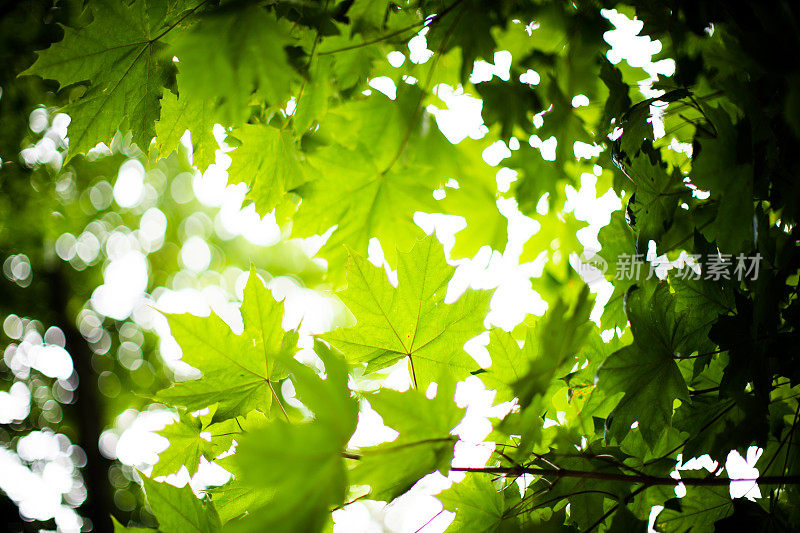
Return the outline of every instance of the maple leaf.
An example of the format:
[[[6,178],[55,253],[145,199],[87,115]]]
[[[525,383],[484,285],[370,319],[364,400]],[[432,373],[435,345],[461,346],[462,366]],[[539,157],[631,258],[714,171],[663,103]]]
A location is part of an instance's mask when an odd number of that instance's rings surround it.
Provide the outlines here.
[[[350,362],[367,363],[366,371],[371,372],[389,366],[406,357],[415,386],[424,389],[446,368],[455,380],[465,377],[478,366],[463,350],[463,344],[483,330],[483,321],[488,310],[490,292],[469,290],[454,304],[444,304],[447,285],[455,269],[446,263],[442,247],[432,235],[414,245],[409,253],[398,253],[398,288],[392,287],[382,269],[371,265],[363,257],[351,252],[348,273],[348,287],[339,294],[357,320],[356,326],[336,330],[322,336],[343,352]]]
[[[437,495],[444,508],[457,514],[448,531],[461,531],[471,533],[486,533],[501,530],[501,524],[506,519],[505,514],[506,508],[504,494],[496,489],[489,476],[471,476],[458,483],[454,483],[451,488]]]
[[[593,137],[587,130],[587,125],[573,107],[570,100],[559,87],[555,79],[550,79],[547,91],[547,96],[552,105],[550,109],[544,116],[544,124],[537,130],[537,134],[543,139],[553,136],[557,139],[556,160],[562,165],[575,159],[574,148],[574,141],[589,143],[593,142]]]
[[[382,27],[388,6],[388,0],[355,0],[347,13],[352,22],[352,34],[366,32],[372,30],[378,30]]]
[[[632,103],[629,94],[629,86],[623,82],[622,72],[604,57],[601,60],[600,78],[609,90],[609,95],[604,107],[603,116],[601,124],[603,131],[607,131],[611,126],[611,122],[622,115],[626,111],[630,108]]]
[[[383,390],[367,398],[371,405],[381,416],[384,423],[399,432],[399,436],[393,441],[359,450],[360,458],[351,473],[352,483],[371,485],[370,498],[390,501],[409,490],[419,479],[436,470],[448,475],[457,438],[450,433],[464,416],[465,409],[457,407],[454,401],[455,382],[445,379],[437,388],[436,398],[428,399],[421,390],[411,389],[403,393],[391,390]]]
[[[229,172],[232,182],[244,182],[249,184],[248,198],[252,199],[259,214],[264,216],[281,203],[285,198],[286,191],[296,188],[307,180],[301,162],[300,152],[291,134],[263,124],[246,124],[236,130],[230,135],[241,142],[241,146],[231,153],[232,163]]]
[[[589,318],[592,302],[589,298],[588,286],[583,286],[573,307],[560,300],[548,311],[544,318],[528,328],[524,344],[521,348],[512,334],[496,329],[492,330],[487,348],[492,359],[492,365],[479,375],[488,388],[495,388],[498,393],[496,398],[498,402],[511,401],[516,395],[523,407],[529,405],[535,396],[544,394],[560,370],[565,374],[574,363],[579,352],[592,328]]]
[[[179,71],[185,77],[184,92],[191,98],[218,103],[221,118],[228,123],[239,124],[246,118],[248,105],[254,92],[274,105],[289,99],[294,82],[298,82],[299,76],[289,62],[284,47],[297,44],[290,36],[290,25],[286,19],[277,19],[274,13],[256,5],[233,6],[229,4],[227,9],[221,9],[201,20],[174,42],[174,53],[179,59]]]
[[[743,144],[749,142],[750,132],[744,130],[750,126],[734,125],[728,113],[722,108],[709,107],[704,112],[713,123],[714,136],[699,131],[695,138],[695,155],[692,161],[691,180],[702,189],[711,191],[711,198],[718,200],[715,220],[702,230],[710,240],[716,240],[722,250],[728,254],[749,250],[755,236],[753,218],[754,213],[753,196],[754,169],[752,165],[741,165],[739,153]]]
[[[520,175],[514,185],[514,190],[520,211],[531,216],[535,213],[543,194],[548,194],[548,201],[551,206],[564,196],[564,185],[571,181],[563,166],[554,161],[548,161],[543,158],[539,149],[524,144],[502,163],[507,167],[518,170]]]
[[[213,127],[217,123],[215,109],[215,105],[210,100],[193,98],[189,95],[180,96],[183,83],[183,75],[177,75],[178,96],[168,92],[164,94],[161,104],[161,115],[155,126],[156,144],[160,157],[167,157],[180,146],[181,138],[186,130],[190,130],[193,153],[193,162],[200,170],[204,170],[215,161],[215,153],[219,146],[213,134]]]
[[[445,186],[446,196],[438,202],[438,209],[445,213],[464,217],[467,223],[465,227],[456,233],[456,242],[450,253],[452,258],[473,257],[481,247],[487,245],[498,251],[504,250],[508,240],[508,219],[498,210],[497,201],[501,196],[497,189],[496,168],[489,166],[481,157],[483,144],[468,138],[453,146],[445,137],[430,135],[431,139],[423,145],[416,148],[421,157],[437,161],[437,168],[444,178],[453,178],[458,187]]]
[[[329,56],[334,60],[331,71],[331,81],[335,81],[340,90],[347,90],[366,82],[368,75],[372,72],[373,64],[384,57],[378,45],[368,43],[362,35],[355,35],[351,40],[349,29],[346,25],[340,25],[334,22],[335,26],[339,29],[339,35],[328,36],[321,40],[318,47],[318,56],[322,57]]]
[[[23,75],[31,74],[58,81],[62,88],[89,81],[89,85],[84,95],[76,98],[63,109],[72,118],[69,130],[70,154],[84,153],[101,141],[109,143],[117,130],[133,130],[133,139],[142,149],[146,149],[155,134],[154,123],[160,112],[160,100],[163,88],[174,68],[171,56],[164,53],[166,46],[163,40],[170,32],[176,31],[186,14],[181,10],[157,1],[152,3],[142,0],[131,3],[122,3],[109,0],[93,3],[93,21],[83,29],[66,28],[63,40],[40,52],[36,61]],[[169,19],[153,19],[154,8]]]
[[[333,226],[338,226],[319,253],[328,260],[329,271],[336,271],[346,258],[346,245],[362,253],[367,251],[369,240],[376,236],[388,253],[388,259],[394,263],[393,248],[407,248],[424,233],[413,221],[412,213],[416,211],[437,211],[425,168],[407,168],[383,174],[363,151],[334,146],[320,151],[307,159],[318,177],[298,190],[303,200],[294,219],[293,231],[299,236],[321,234]]]
[[[687,386],[674,358],[687,350],[685,341],[692,331],[692,325],[686,323],[686,316],[675,312],[675,299],[670,295],[667,283],[660,283],[653,288],[640,288],[630,293],[626,303],[627,312],[633,334],[633,343],[612,354],[598,370],[598,388],[609,397],[617,393],[625,393],[612,413],[611,434],[621,441],[635,421],[639,421],[639,429],[648,445],[653,446],[664,428],[671,424],[674,399],[690,402]]]
[[[274,300],[252,267],[245,290],[241,310],[245,330],[238,336],[215,314],[205,319],[186,314],[169,316],[170,329],[183,351],[183,360],[203,372],[201,379],[181,382],[159,392],[156,397],[161,401],[195,411],[218,403],[214,417],[215,421],[246,414],[252,409],[258,409],[268,415],[273,402],[287,416],[275,389],[283,377],[278,360],[282,354],[295,353],[297,340],[297,331],[285,332],[281,326],[284,306]]]
[[[535,354],[535,342],[532,338],[532,329],[529,329],[528,339],[522,348],[512,334],[496,327],[490,331],[490,341],[487,349],[491,357],[491,366],[478,375],[488,390],[493,388],[496,392],[495,401],[499,403],[513,400],[515,396],[513,389],[513,384],[520,380],[527,370],[529,364],[528,362]]]
[[[624,309],[624,297],[629,288],[638,282],[644,281],[648,273],[643,265],[638,272],[633,268],[626,268],[626,264],[621,263],[619,259],[625,257],[632,259],[637,253],[636,240],[634,233],[627,221],[623,211],[616,211],[611,214],[610,223],[602,228],[597,236],[601,245],[600,256],[608,267],[606,274],[607,279],[613,280],[614,286],[613,293],[604,307],[601,319],[603,326],[624,326],[627,321]]]
[[[213,505],[196,498],[191,488],[188,484],[181,488],[165,483],[159,483],[142,475],[143,484],[147,500],[154,514],[158,517],[159,525],[159,531],[163,533],[184,533],[188,531],[194,531],[206,533],[219,531],[221,527],[220,519]]]
[[[375,236],[381,243],[390,263],[394,263],[394,249],[407,249],[423,234],[412,218],[415,211],[434,212],[439,210],[432,194],[442,180],[440,173],[429,161],[423,164],[399,158],[405,147],[422,139],[419,129],[411,120],[419,95],[418,90],[410,87],[399,90],[396,103],[380,94],[329,111],[316,136],[325,146],[308,154],[309,174],[315,178],[297,189],[303,200],[294,218],[293,233],[301,237],[322,234],[335,225],[336,229],[319,253],[328,260],[330,272],[340,272],[346,258],[345,244],[361,253],[366,253],[369,240]]]
[[[629,203],[629,209],[633,215],[631,224],[636,232],[637,244],[640,249],[644,249],[650,240],[659,239],[671,226],[675,211],[680,203],[690,197],[690,191],[683,182],[683,176],[677,168],[668,173],[661,165],[653,164],[648,155],[642,154],[633,159],[632,164],[626,170],[626,174],[634,184],[634,193]]]
[[[321,378],[315,371],[284,354],[281,359],[290,372],[300,400],[314,412],[312,421],[292,425],[279,419],[241,437],[236,454],[230,458],[241,486],[271,492],[273,496],[261,500],[262,506],[243,519],[228,524],[229,531],[319,531],[330,518],[330,508],[343,502],[347,485],[345,465],[342,453],[356,426],[358,407],[347,386],[348,374],[346,365],[342,359],[318,340],[314,349],[325,366],[325,379]]]
[[[314,124],[319,124],[327,112],[328,108],[328,101],[333,91],[331,85],[331,70],[334,59],[325,56],[321,57],[317,56],[310,67],[307,80],[302,92],[297,98],[295,111],[292,117],[293,132],[299,137]]]
[[[731,515],[734,509],[734,502],[730,496],[730,489],[726,487],[688,487],[684,498],[668,500],[668,505],[656,516],[655,525],[662,531],[668,532],[707,531],[716,531],[715,523]]]
[[[159,461],[154,465],[152,475],[154,477],[176,473],[182,466],[186,467],[191,476],[197,472],[202,455],[213,460],[212,443],[201,436],[202,428],[202,421],[183,412],[177,421],[167,426],[158,433],[169,440],[169,447],[159,454]]]

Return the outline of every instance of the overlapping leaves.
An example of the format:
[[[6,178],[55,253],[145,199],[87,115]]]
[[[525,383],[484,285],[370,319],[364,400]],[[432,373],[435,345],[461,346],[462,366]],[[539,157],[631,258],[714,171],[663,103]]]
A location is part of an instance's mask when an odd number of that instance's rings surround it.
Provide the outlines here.
[[[405,360],[416,391],[382,391],[368,398],[387,424],[401,432],[397,440],[353,453],[344,449],[356,423],[356,405],[347,387],[347,369],[327,345],[316,343],[327,379],[293,359],[298,335],[281,329],[282,308],[251,272],[242,307],[244,332],[236,335],[219,317],[173,316],[169,323],[185,357],[203,376],[163,390],[156,398],[180,409],[179,421],[161,432],[172,440],[153,473],[196,472],[202,457],[212,459],[237,444],[237,453],[221,460],[236,476],[229,486],[209,490],[214,506],[184,490],[145,480],[145,491],[162,531],[218,530],[224,521],[234,530],[321,530],[331,509],[344,503],[350,482],[369,484],[372,497],[392,500],[429,471],[447,472],[453,451],[452,429],[464,412],[453,405],[452,383],[475,372],[504,401],[517,398],[521,407],[504,421],[498,442],[517,451],[497,462],[518,473],[516,462],[554,461],[562,468],[583,468],[595,476],[637,468],[667,476],[675,455],[708,452],[721,461],[729,448],[766,444],[764,472],[777,476],[795,472],[796,399],[775,393],[796,380],[788,343],[773,342],[776,337],[791,339],[797,318],[796,188],[795,90],[782,102],[787,80],[773,80],[759,47],[736,36],[737,21],[723,13],[638,6],[647,29],[675,39],[676,78],[658,81],[664,95],[643,100],[633,92],[632,69],[599,59],[607,49],[601,36],[610,27],[593,6],[466,1],[417,3],[410,10],[389,2],[273,3],[135,1],[90,3],[90,24],[65,30],[64,39],[42,52],[30,71],[70,89],[70,152],[78,154],[127,130],[144,150],[154,137],[161,156],[177,148],[186,129],[191,130],[195,164],[203,168],[214,160],[213,125],[231,126],[231,181],[247,183],[258,213],[294,211],[292,235],[306,237],[337,227],[319,253],[329,263],[328,281],[341,286],[349,246],[348,288],[340,293],[357,321],[324,337],[368,374]],[[479,160],[482,142],[445,143],[426,111],[428,96],[442,80],[484,97],[483,119],[493,127],[485,142],[530,133],[533,113],[545,111],[537,135],[557,138],[556,161],[544,161],[535,150],[519,149],[507,164],[522,171],[514,193],[523,212],[532,214],[546,192],[552,206],[579,173],[572,143],[597,141],[610,150],[595,162],[621,168],[614,186],[627,205],[599,235],[614,291],[602,317],[603,327],[630,327],[631,334],[602,344],[588,326],[585,293],[573,312],[558,303],[528,333],[492,331],[489,347],[493,365],[484,371],[462,350],[465,342],[482,331],[489,294],[471,290],[452,303],[444,297],[453,272],[434,238],[422,239],[413,214],[440,210],[467,218],[468,226],[457,235],[453,256],[472,256],[483,244],[502,251],[507,241],[506,222],[495,206],[499,196],[492,169]],[[642,527],[642,509],[667,503],[656,524],[664,530],[709,530],[766,515],[759,505],[730,500],[725,490],[694,487],[679,503],[649,489],[647,498],[633,496],[615,484],[572,480],[541,488],[555,501],[543,511],[521,508],[507,477],[494,481],[473,476],[441,496],[446,508],[456,512],[455,529],[495,530],[520,525],[508,513],[522,514],[521,526]],[[644,256],[653,243],[660,254],[684,250],[709,256],[758,249],[770,262],[759,280],[710,283],[670,275],[669,283],[655,281],[644,262],[640,273],[627,277],[617,263],[621,256]],[[567,253],[578,247],[573,219],[553,211],[523,250],[523,262],[546,251]],[[672,135],[656,140],[652,105],[668,102],[666,125],[686,128],[674,138],[694,141],[691,171],[667,149]],[[499,48],[513,51],[511,81],[468,82],[474,58],[490,59]],[[402,49],[423,24],[434,60],[391,71],[382,57]],[[397,286],[362,257],[376,237],[399,276]],[[396,98],[361,93],[377,75],[395,81]],[[285,407],[280,384],[289,377],[307,411]],[[539,287],[569,291],[552,260]],[[611,447],[600,451],[618,462],[608,468],[589,456],[602,435]],[[776,491],[769,510],[796,502],[794,491]],[[434,400],[422,393],[433,380],[440,385]],[[616,142],[604,137],[616,125],[624,131]],[[690,184],[711,191],[708,200],[691,191]],[[536,86],[522,82],[521,73],[539,76]],[[572,105],[579,94],[589,99],[590,106]],[[571,503],[569,512],[553,510],[564,501]],[[697,103],[721,98],[720,106]]]
[[[93,21],[83,29],[66,28],[64,39],[39,54],[36,63],[24,73],[57,80],[62,88],[89,81],[85,94],[69,103],[64,110],[72,116],[70,131],[70,153],[85,152],[99,142],[109,142],[117,130],[134,131],[134,141],[144,147],[148,146],[154,134],[154,122],[158,117],[163,87],[174,68],[171,58],[165,55],[165,45],[162,41],[182,19],[183,11],[158,0],[151,3],[140,1],[128,5],[111,0],[92,3]],[[152,17],[151,13],[159,13],[159,17]]]
[[[370,404],[383,417],[383,423],[400,432],[399,436],[393,441],[360,450],[360,458],[352,472],[352,482],[356,484],[368,484],[371,488],[370,497],[390,501],[406,492],[422,477],[436,470],[446,475],[449,470],[456,438],[450,433],[464,415],[464,409],[458,408],[453,400],[454,382],[447,380],[439,385],[435,399],[428,399],[421,391],[413,389],[403,393],[390,390],[384,390],[368,397]]]

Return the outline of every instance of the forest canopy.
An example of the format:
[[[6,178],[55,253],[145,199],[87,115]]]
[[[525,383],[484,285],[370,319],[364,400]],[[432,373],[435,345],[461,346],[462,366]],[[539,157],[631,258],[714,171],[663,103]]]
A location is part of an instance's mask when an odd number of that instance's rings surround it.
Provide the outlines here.
[[[800,434],[800,363],[795,345],[800,318],[797,210],[800,203],[800,52],[798,7],[788,2],[658,1],[322,0],[29,0],[0,7],[0,262],[0,346],[0,513],[9,531],[486,531],[794,531],[800,529]]]

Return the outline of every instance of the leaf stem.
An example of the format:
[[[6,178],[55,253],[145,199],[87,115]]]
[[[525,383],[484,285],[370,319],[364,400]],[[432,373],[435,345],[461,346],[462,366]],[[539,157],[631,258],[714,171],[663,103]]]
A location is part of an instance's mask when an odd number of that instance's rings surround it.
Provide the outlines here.
[[[272,395],[275,399],[287,422],[291,422],[290,421],[288,414],[284,407],[271,382],[268,378],[267,383]]]
[[[154,38],[148,41],[149,45],[159,40],[172,30],[187,18],[195,13],[199,9],[205,5],[210,0],[203,0],[202,2],[193,8],[188,11],[175,22],[167,28]]]

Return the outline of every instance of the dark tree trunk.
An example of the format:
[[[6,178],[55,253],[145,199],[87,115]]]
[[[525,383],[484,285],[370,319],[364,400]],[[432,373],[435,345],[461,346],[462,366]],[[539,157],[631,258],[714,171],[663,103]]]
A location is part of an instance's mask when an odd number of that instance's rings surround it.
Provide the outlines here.
[[[92,351],[75,324],[75,319],[69,311],[69,295],[73,294],[69,281],[63,270],[66,265],[56,261],[48,275],[50,300],[55,320],[54,324],[62,330],[65,336],[65,349],[71,354],[75,371],[80,379],[73,406],[77,432],[79,436],[79,444],[86,454],[87,462],[82,472],[88,497],[78,511],[93,522],[93,531],[111,531],[110,515],[115,508],[113,501],[113,488],[109,481],[108,472],[113,463],[100,452],[99,440],[103,427],[103,414],[102,407],[104,400],[100,395],[97,385],[97,378],[91,364]]]

